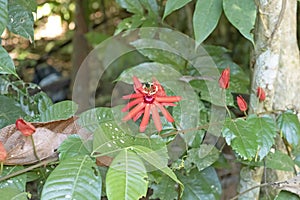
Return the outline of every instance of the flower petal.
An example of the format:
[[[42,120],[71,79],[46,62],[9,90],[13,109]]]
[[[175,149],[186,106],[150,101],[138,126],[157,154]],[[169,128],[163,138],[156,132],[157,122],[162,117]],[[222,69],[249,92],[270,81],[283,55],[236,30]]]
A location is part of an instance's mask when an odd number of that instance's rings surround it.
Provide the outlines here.
[[[123,109],[122,107],[122,112],[124,112],[128,110],[132,107],[135,106],[135,105],[140,103],[144,101],[143,98],[138,98],[134,100],[129,102]]]
[[[260,102],[265,100],[266,99],[266,95],[264,89],[260,87],[258,87],[257,90],[257,97],[258,97]]]
[[[144,132],[145,131],[147,126],[149,122],[150,114],[150,108],[151,104],[148,104],[145,106],[144,115],[140,124],[140,132]]]
[[[154,102],[154,103],[161,111],[164,116],[167,120],[168,121],[170,122],[174,122],[174,120],[170,113],[159,103],[155,101]]]
[[[151,106],[152,119],[153,119],[156,129],[160,132],[162,129],[162,125],[161,123],[159,114],[156,106],[152,104],[150,104]]]
[[[165,90],[164,89],[159,82],[154,76],[152,79],[153,80],[153,84],[157,86],[158,88],[158,90],[156,94],[159,96],[166,96]]]
[[[247,104],[243,97],[240,95],[238,96],[237,97],[237,102],[239,109],[243,112],[247,110]]]
[[[144,109],[143,109],[133,117],[133,121],[135,122],[141,117],[144,112]]]
[[[156,97],[156,101],[157,101],[161,103],[170,103],[177,102],[181,100],[181,97],[179,96],[168,96],[160,97],[162,96],[158,96]]]
[[[25,136],[29,136],[33,134],[34,132],[35,134],[35,130],[36,130],[34,126],[31,123],[27,122],[21,118],[20,118],[16,120],[15,125],[18,130]]]
[[[227,89],[229,87],[230,75],[230,69],[229,67],[223,70],[219,79],[219,86],[223,89]]]
[[[142,110],[143,110],[146,104],[143,102],[139,104],[135,107],[124,117],[123,118],[122,120],[124,121],[128,121],[130,119],[134,117]]]
[[[142,84],[136,76],[133,76],[134,85],[134,89],[136,93],[139,93],[142,88]]]

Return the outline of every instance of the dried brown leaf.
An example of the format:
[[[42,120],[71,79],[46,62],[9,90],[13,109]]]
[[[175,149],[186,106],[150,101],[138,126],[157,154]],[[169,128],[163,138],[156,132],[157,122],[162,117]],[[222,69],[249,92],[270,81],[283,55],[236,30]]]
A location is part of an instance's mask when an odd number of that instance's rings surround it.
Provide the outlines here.
[[[82,135],[86,139],[89,135],[77,125],[75,121],[78,117],[72,117],[65,120],[60,120],[43,123],[32,123],[36,128],[36,132],[32,135],[33,137],[38,158],[34,155],[34,150],[32,144],[31,138],[24,136],[21,132],[17,130],[15,124],[10,125],[5,127],[0,130],[0,140],[4,145],[8,155],[6,161],[3,163],[6,165],[22,165],[36,163],[38,159],[42,160],[50,157],[57,156],[56,151],[62,142],[71,134],[78,134]]]
[[[96,158],[96,164],[99,166],[110,166],[110,165],[113,160],[113,158],[108,156],[100,156]]]
[[[278,182],[272,183],[272,186],[276,188],[276,189],[280,189],[288,191],[298,195],[300,198],[300,175],[297,176],[292,178],[285,181]]]

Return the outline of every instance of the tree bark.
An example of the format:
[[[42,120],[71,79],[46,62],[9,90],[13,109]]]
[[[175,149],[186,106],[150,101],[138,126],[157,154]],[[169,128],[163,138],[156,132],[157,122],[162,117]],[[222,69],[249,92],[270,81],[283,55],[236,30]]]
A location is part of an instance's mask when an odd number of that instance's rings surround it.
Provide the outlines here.
[[[83,67],[81,70],[80,76],[77,76],[77,73],[82,63],[88,54],[90,49],[86,39],[85,35],[88,31],[88,25],[87,20],[85,14],[85,6],[87,2],[83,0],[76,0],[75,24],[76,26],[74,35],[73,40],[73,46],[74,52],[72,56],[72,64],[73,68],[72,71],[71,86],[71,90],[73,94],[73,99],[79,106],[79,112],[83,111],[89,108],[90,106],[89,100],[90,96],[89,83],[90,75],[90,71],[88,67]],[[75,80],[76,82],[75,86],[74,84]]]
[[[255,52],[254,56],[255,61],[252,87],[253,93],[252,91],[251,105],[252,109],[258,112],[277,110],[285,110],[288,108],[292,108],[299,112],[300,110],[300,84],[300,76],[299,53],[297,42],[297,34],[296,30],[297,26],[296,14],[297,4],[297,0],[258,0],[258,16],[255,43]],[[265,89],[267,96],[266,100],[263,105],[258,106],[255,96],[256,88],[259,86]]]
[[[250,101],[250,112],[257,113],[279,111],[289,109],[293,109],[299,113],[300,109],[300,76],[299,53],[297,42],[297,34],[296,30],[297,26],[296,14],[297,4],[297,0],[257,0],[256,2],[258,7],[257,20],[255,32],[255,40],[253,72],[251,96]],[[267,179],[266,182],[271,182],[280,180],[282,181],[292,177],[294,174],[290,172],[268,170],[266,175]],[[266,93],[266,100],[262,103],[258,103],[256,95],[257,87],[262,87]],[[275,149],[286,153],[286,149],[281,138],[277,136],[276,140]],[[262,177],[262,170],[256,169],[254,174],[257,179],[258,176]],[[257,191],[256,199],[260,198]],[[258,185],[260,181],[256,181]]]

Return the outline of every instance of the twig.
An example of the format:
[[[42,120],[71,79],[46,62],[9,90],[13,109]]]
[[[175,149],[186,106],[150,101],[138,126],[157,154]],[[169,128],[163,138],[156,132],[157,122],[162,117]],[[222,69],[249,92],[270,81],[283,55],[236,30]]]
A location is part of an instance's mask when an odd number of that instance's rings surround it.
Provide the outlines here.
[[[257,185],[248,189],[244,191],[232,198],[229,200],[233,200],[237,199],[241,196],[251,191],[252,190],[253,190],[260,187],[270,186],[272,184],[270,183],[266,183],[258,185]]]
[[[30,166],[26,168],[15,172],[5,176],[1,177],[0,178],[0,182],[16,176],[32,170],[39,167],[44,166],[52,162],[54,162],[58,160],[58,158],[53,158],[51,159],[45,160],[38,163],[34,165]]]

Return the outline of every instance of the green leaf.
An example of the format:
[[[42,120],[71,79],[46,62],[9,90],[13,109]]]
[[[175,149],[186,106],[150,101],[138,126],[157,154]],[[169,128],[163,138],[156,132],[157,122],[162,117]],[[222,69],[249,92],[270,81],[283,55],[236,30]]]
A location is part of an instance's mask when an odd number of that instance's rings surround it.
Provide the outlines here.
[[[153,18],[153,20],[154,20],[159,17],[159,8],[157,2],[158,1],[152,0],[140,0],[140,2],[143,8],[146,9],[146,12],[149,16],[149,18]]]
[[[267,116],[258,117],[255,115],[249,115],[246,120],[239,118],[235,120],[227,120],[224,126],[223,132],[223,136],[224,136],[227,143],[229,145],[244,159],[250,160],[254,158],[258,155],[261,161],[268,153],[270,149],[274,143],[274,138],[276,135],[276,129],[274,121],[271,117]]]
[[[245,94],[249,93],[250,82],[249,75],[246,73],[244,71],[240,66],[233,62],[229,55],[228,57],[229,50],[223,47],[210,45],[205,45],[204,47],[205,49],[213,59],[213,60],[216,64],[220,72],[224,70],[225,68],[230,67],[230,84],[229,88],[230,92],[239,93],[245,93]],[[218,76],[217,79],[219,78]]]
[[[41,199],[45,200],[56,199],[69,199],[92,200],[99,200],[101,196],[101,192],[102,184],[100,173],[97,166],[93,160],[88,156],[80,156],[67,159],[62,161],[49,176],[47,179],[42,192]]]
[[[7,76],[5,75],[0,75],[0,93],[1,95],[5,95],[9,93],[9,88],[11,84],[11,82],[9,81]]]
[[[35,0],[14,0],[15,2],[16,3],[20,5],[26,9],[27,10],[32,12],[36,12],[37,8],[37,1]]]
[[[211,1],[203,0],[198,0],[196,4],[196,7],[194,12],[193,21],[193,25],[194,29],[195,39],[198,44],[202,43],[216,27],[222,12],[222,0],[209,0]]]
[[[134,139],[132,136],[128,135],[117,125],[115,121],[113,121],[109,122],[101,123],[99,128],[94,132],[93,149],[93,154],[97,153],[95,152],[102,153],[99,155],[107,155],[114,156],[120,151],[124,148],[130,146],[134,143]]]
[[[122,32],[122,31],[130,29],[134,29],[140,27],[146,19],[143,15],[135,14],[130,17],[126,18],[119,23],[115,31],[114,35],[116,35]]]
[[[157,156],[157,159],[167,164],[168,156],[166,146],[163,140],[160,138],[153,136],[151,138],[147,137],[143,137],[143,135],[139,136],[135,136],[135,137],[131,135],[130,130],[122,129],[122,127],[118,126],[114,120],[110,122],[105,122],[100,124],[100,128],[94,132],[93,151],[93,155],[104,155],[115,156],[121,151],[125,148],[130,148],[136,145],[144,146],[148,148],[152,151],[159,152],[159,156]]]
[[[283,191],[279,191],[281,192],[276,196],[274,200],[288,200],[286,199],[291,200],[299,200],[300,198],[300,197],[295,194],[292,193],[287,191],[281,190]]]
[[[184,175],[178,173],[177,175],[180,181],[184,184],[185,188],[183,192],[182,199],[186,199],[201,200],[203,199],[216,200],[220,199],[222,190],[221,185],[216,172],[213,167],[210,167],[205,169],[200,172],[196,169],[191,170],[191,171],[188,175],[184,176]]]
[[[300,124],[298,118],[296,114],[292,113],[292,111],[288,111],[283,113],[278,117],[277,121],[279,128],[286,139],[291,145],[296,146],[299,144],[300,136]]]
[[[3,94],[6,94],[12,98],[17,102],[18,102],[18,106],[29,116],[36,118],[38,118],[37,112],[38,113],[37,103],[38,103],[35,98],[35,96],[32,96],[31,91],[33,91],[40,88],[35,84],[31,83],[25,83],[25,82],[21,80],[12,82],[7,79],[3,78],[1,79],[0,80],[0,84],[4,84],[2,89],[4,89]]]
[[[180,9],[181,8],[187,4],[188,3],[192,1],[190,0],[167,0],[164,12],[163,19],[176,10]]]
[[[116,1],[121,7],[125,9],[129,12],[143,16],[144,10],[139,0],[116,0]]]
[[[265,166],[271,169],[274,169],[288,171],[294,171],[294,163],[292,159],[286,154],[285,154],[280,151],[275,151],[275,153],[269,153],[269,154],[266,158],[265,164],[267,165]]]
[[[182,192],[184,187],[182,184],[178,179],[172,170],[167,166],[167,162],[165,162],[165,156],[161,156],[159,151],[153,151],[153,150],[143,146],[134,146],[133,150],[139,155],[147,162],[157,169],[158,169],[167,175],[177,183],[178,183],[181,189]]]
[[[151,199],[169,200],[173,200],[178,198],[178,192],[174,189],[176,189],[176,184],[171,178],[166,175],[163,175],[160,180],[157,184],[153,184],[151,185],[151,189],[153,189],[153,194],[151,195]]]
[[[223,2],[223,6],[224,12],[229,21],[236,27],[245,38],[249,40],[254,44],[253,35],[251,32],[254,28],[254,26],[256,18],[256,6],[254,1],[252,0],[224,0]]]
[[[5,187],[7,188],[2,188],[0,189],[1,199],[4,200],[28,200],[27,195],[27,193],[26,192],[22,192],[17,189],[18,188],[12,187]]]
[[[213,80],[194,80],[189,83],[200,93],[201,99],[212,103],[216,105],[224,106],[224,98],[225,93],[220,89],[218,82],[219,77],[221,73],[225,68],[230,67],[230,85],[228,89],[226,89],[226,105],[231,106],[235,106],[233,97],[231,93],[242,93],[246,94],[249,93],[249,89],[250,83],[249,75],[244,72],[242,68],[232,61],[227,54],[229,50],[221,47],[215,46],[205,46],[205,49],[213,59],[213,60],[217,66],[220,73],[219,76],[210,76]],[[207,84],[210,84],[210,91]],[[223,95],[211,95],[214,94],[221,94]],[[212,85],[212,82],[217,83]],[[208,68],[211,66],[207,66]]]
[[[97,108],[91,109],[84,112],[79,115],[80,118],[79,118],[78,122],[80,126],[85,128],[92,132],[93,132],[98,128],[100,127],[100,123],[102,123],[109,122],[114,120],[114,117],[111,108],[103,107],[99,107]]]
[[[117,157],[116,156],[111,164],[106,176],[106,192],[108,199],[113,200],[118,200],[122,199],[127,200],[133,200],[138,199],[146,195],[148,186],[148,178],[145,167],[143,163],[137,155],[128,149],[125,149],[119,153]]]
[[[26,174],[23,174],[16,176],[6,180],[0,182],[0,189],[7,188],[14,188],[18,189],[19,192],[25,191],[26,187]],[[25,168],[22,166],[5,166],[3,169],[2,173],[0,177],[2,177],[13,173],[21,170]],[[2,194],[1,191],[0,193]]]
[[[187,159],[185,162],[185,163],[187,162],[194,163],[197,167],[199,171],[200,171],[210,166],[215,162],[218,160],[220,152],[212,145],[203,144],[198,148],[193,148],[188,151]]]
[[[8,11],[9,19],[10,19],[8,24],[7,27],[10,31],[23,37],[27,39],[31,42],[34,40],[34,28],[33,30],[34,20],[33,15],[31,9],[28,10],[28,7],[21,4],[25,1],[21,1],[9,0],[8,3]]]
[[[41,113],[40,117],[40,121],[46,122],[49,121],[59,120],[63,119],[67,119],[73,116],[76,112],[79,106],[72,101],[63,101],[55,104],[54,104],[48,108],[45,112]]]
[[[0,34],[2,34],[5,29],[7,25],[8,19],[8,9],[7,0],[0,0]]]
[[[37,106],[39,113],[42,113],[46,111],[49,107],[53,105],[52,101],[47,94],[43,92],[40,92],[35,95],[34,96],[34,100],[37,104]]]
[[[11,58],[5,49],[1,46],[0,47],[0,74],[11,74],[17,77],[18,77],[17,73],[16,73],[14,64]]]
[[[0,108],[0,128],[2,128],[7,125],[12,124],[14,124],[17,118],[22,117],[26,116],[26,115],[13,99],[9,98],[5,96],[0,95],[0,105],[2,105]]]
[[[286,154],[280,151],[275,151],[274,153],[270,153],[266,156],[265,161],[266,162],[259,161],[261,162],[245,162],[243,163],[252,166],[263,166],[271,169],[287,171],[293,171],[294,169],[294,163],[292,159]]]
[[[142,54],[150,59],[150,60],[158,63],[170,65],[170,64],[178,69],[182,69],[186,64],[186,60],[176,54],[172,48],[166,43],[160,40],[152,39],[138,39],[133,42],[129,43],[132,45]]]
[[[80,156],[89,155],[90,153],[85,147],[83,142],[79,135],[73,134],[75,135],[71,135],[65,140],[63,142],[60,146],[58,150],[59,152],[59,157],[60,161],[68,159],[73,157]]]
[[[193,129],[197,127],[199,127],[200,123],[199,118],[200,106],[202,102],[199,102],[197,94],[194,91],[190,85],[185,82],[181,81],[175,81],[167,83],[167,86],[172,89],[176,96],[181,96],[182,100],[179,102],[177,106],[173,107],[173,112],[172,114],[176,122],[176,126],[178,130],[186,130]],[[194,141],[195,137],[199,136],[202,138],[205,132],[201,131],[189,131],[182,135],[182,136],[187,144],[187,145],[191,146],[193,141]]]
[[[150,62],[146,63],[143,63],[136,66],[128,69],[122,72],[122,74],[118,77],[117,81],[122,81],[126,83],[131,84],[133,83],[132,77],[134,76],[138,77],[141,82],[147,82],[152,80],[152,77],[154,77],[159,81],[163,82],[172,81],[178,80],[181,76],[181,74],[172,68],[170,65],[162,64],[154,62]]]

